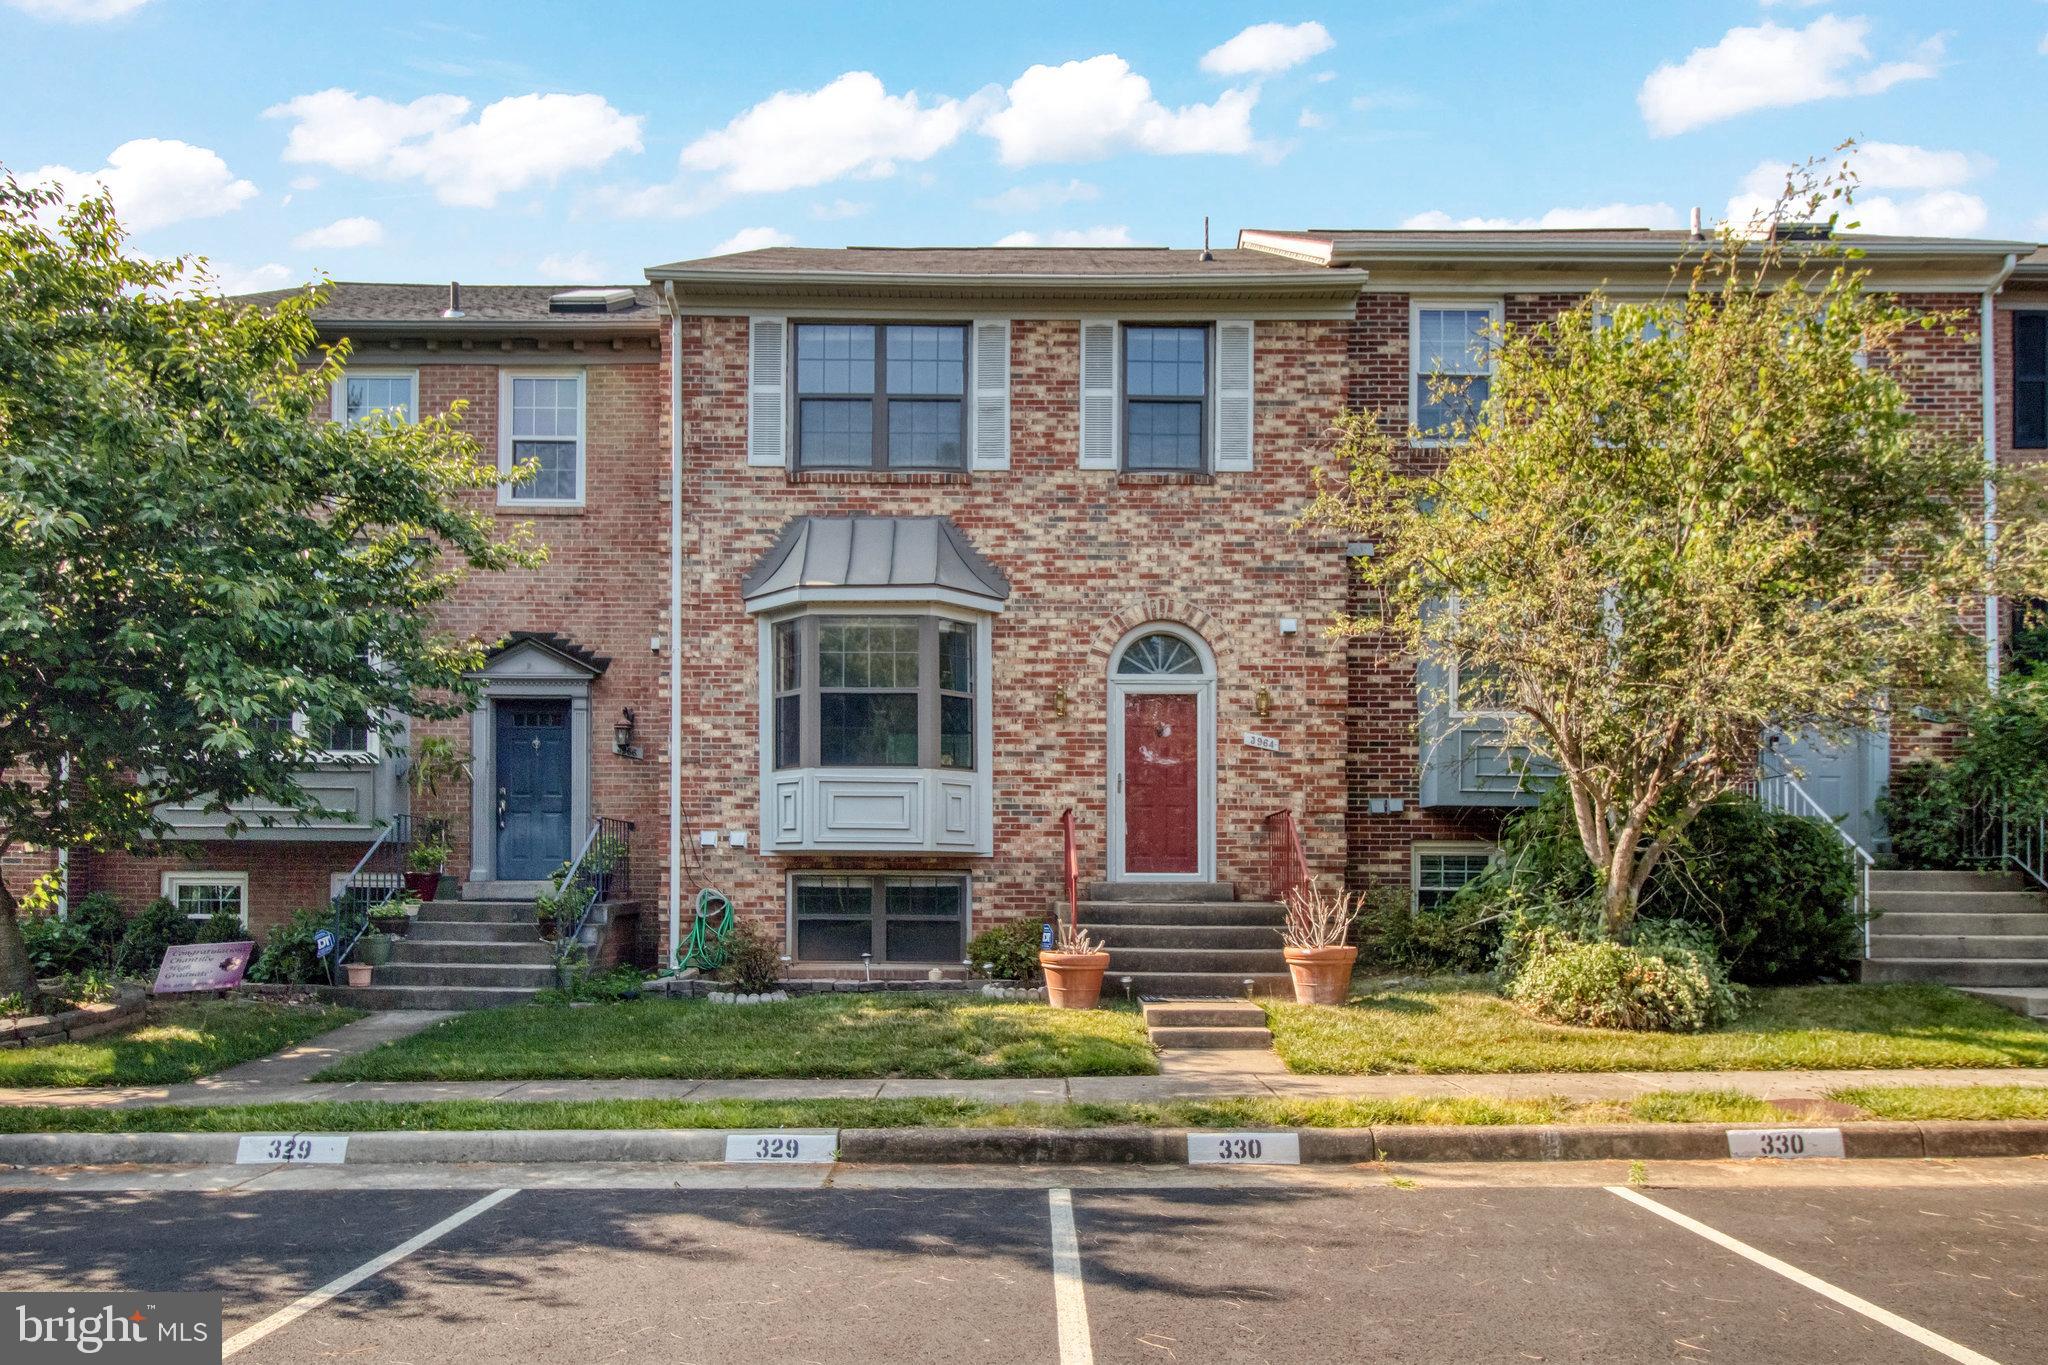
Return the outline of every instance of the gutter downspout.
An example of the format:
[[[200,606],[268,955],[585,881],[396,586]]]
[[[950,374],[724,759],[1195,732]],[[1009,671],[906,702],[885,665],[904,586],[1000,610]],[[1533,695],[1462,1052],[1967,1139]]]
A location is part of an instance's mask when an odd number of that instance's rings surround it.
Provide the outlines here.
[[[1996,402],[1995,298],[2017,266],[2018,253],[2008,253],[1999,272],[1982,292],[1980,310],[1980,347],[1982,371],[1982,435],[1986,476],[1983,486],[1984,510],[1984,542],[1988,561],[1995,565],[1997,548],[1997,511],[1995,477],[1998,464]],[[2000,682],[1999,652],[2000,648],[1999,599],[1995,592],[1987,591],[1985,606],[1986,675],[1988,689],[1995,694]]]
[[[675,972],[679,960],[682,848],[680,793],[682,767],[680,746],[682,711],[680,604],[682,581],[683,414],[680,369],[680,319],[673,281],[664,283],[663,295],[670,317],[670,405],[671,447],[669,530],[670,542],[668,633],[670,698],[668,724],[669,748],[668,780],[669,785],[667,851],[669,873],[667,893],[668,971]]]

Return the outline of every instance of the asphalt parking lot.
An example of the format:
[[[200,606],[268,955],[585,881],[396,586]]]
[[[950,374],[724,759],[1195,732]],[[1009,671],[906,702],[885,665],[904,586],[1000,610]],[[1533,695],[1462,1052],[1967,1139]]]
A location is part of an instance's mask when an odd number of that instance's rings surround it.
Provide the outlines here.
[[[1595,1182],[1540,1185],[1386,1177],[1189,1181],[1129,1172],[1049,1190],[1060,1172],[941,1185],[846,1175],[811,1188],[749,1184],[488,1185],[476,1169],[444,1188],[32,1188],[0,1193],[0,1289],[215,1290],[225,1295],[224,1327],[237,1362],[515,1360],[1152,1362],[1265,1361],[2036,1361],[2048,1359],[2048,1180],[1648,1187],[1635,1200]],[[1846,1305],[1860,1298],[1885,1322]]]

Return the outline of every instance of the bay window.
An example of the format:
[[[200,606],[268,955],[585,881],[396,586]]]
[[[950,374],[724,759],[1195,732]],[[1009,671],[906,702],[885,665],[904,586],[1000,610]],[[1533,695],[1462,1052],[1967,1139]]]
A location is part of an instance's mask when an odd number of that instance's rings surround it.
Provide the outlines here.
[[[773,627],[772,753],[775,768],[922,768],[972,770],[976,763],[975,625],[927,614],[818,614],[781,621]]]

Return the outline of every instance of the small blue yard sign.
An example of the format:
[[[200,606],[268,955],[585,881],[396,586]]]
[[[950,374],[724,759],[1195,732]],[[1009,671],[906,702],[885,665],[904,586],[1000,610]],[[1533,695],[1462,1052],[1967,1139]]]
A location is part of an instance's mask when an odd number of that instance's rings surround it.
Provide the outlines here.
[[[335,945],[335,937],[331,931],[323,928],[315,931],[314,940],[316,948],[316,956],[323,959],[327,957],[333,952]]]
[[[1050,921],[1043,925],[1041,940],[1041,950],[1048,951],[1053,949],[1055,941],[1055,927]]]

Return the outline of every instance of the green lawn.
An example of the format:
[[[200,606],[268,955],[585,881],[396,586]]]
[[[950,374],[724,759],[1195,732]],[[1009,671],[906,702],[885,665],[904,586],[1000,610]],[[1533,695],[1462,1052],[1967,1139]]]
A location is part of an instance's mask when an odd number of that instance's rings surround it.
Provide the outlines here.
[[[331,1006],[287,1006],[258,1001],[210,1000],[164,1005],[143,1027],[86,1041],[0,1051],[0,1086],[50,1086],[151,1085],[191,1080],[278,1050],[362,1017],[360,1012]]]
[[[325,1102],[237,1107],[152,1107],[115,1110],[47,1107],[0,1108],[0,1132],[96,1132],[429,1131],[533,1129],[695,1129],[965,1127],[1089,1128],[1128,1125],[1181,1128],[1357,1128],[1403,1124],[1503,1125],[1596,1122],[1782,1122],[1783,1114],[1750,1097],[1727,1092],[1646,1095],[1632,1102],[1574,1103],[1560,1098],[1327,1100],[1229,1099],[1130,1104],[993,1104],[955,1099],[760,1101],[625,1100],[576,1102],[435,1101],[411,1103]]]
[[[1294,1073],[1335,1074],[1661,1070],[1745,1070],[2048,1066],[2048,1027],[1944,987],[1915,985],[1823,986],[1756,990],[1745,1013],[1732,1026],[1700,1034],[1637,1033],[1553,1025],[1535,1021],[1495,994],[1486,978],[1451,978],[1358,996],[1342,1008],[1266,1003],[1278,1050]]]
[[[1138,1012],[1130,1008],[1072,1011],[935,994],[813,996],[776,1004],[734,1006],[698,1001],[642,1000],[577,1008],[539,1005],[468,1013],[331,1067],[318,1080],[480,1080],[555,1078],[973,1078],[1151,1074],[1158,1066]]]
[[[1911,1121],[1940,1120],[2048,1119],[2048,1087],[2002,1086],[1939,1087],[1935,1086],[1854,1087],[1833,1092],[1830,1097],[1862,1108],[1873,1118]]]

